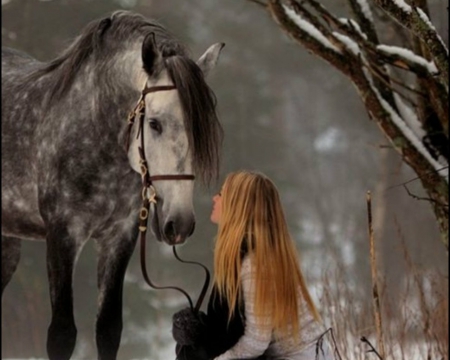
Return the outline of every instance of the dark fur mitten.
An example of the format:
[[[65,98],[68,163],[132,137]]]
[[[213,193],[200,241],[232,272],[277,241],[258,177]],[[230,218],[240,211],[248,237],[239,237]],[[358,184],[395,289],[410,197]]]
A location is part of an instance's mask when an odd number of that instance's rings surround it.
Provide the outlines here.
[[[211,360],[207,355],[206,351],[203,347],[199,346],[200,347],[190,346],[182,346],[178,344],[176,346],[176,353],[177,355],[176,360]]]
[[[201,345],[204,341],[206,334],[206,314],[202,312],[194,313],[191,308],[186,308],[179,311],[173,315],[172,332],[173,337],[178,344],[184,346],[192,346]]]

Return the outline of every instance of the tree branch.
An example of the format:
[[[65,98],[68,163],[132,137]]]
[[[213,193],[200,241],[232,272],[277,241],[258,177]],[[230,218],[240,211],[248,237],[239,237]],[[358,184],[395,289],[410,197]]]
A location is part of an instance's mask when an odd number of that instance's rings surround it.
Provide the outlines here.
[[[374,25],[371,10],[367,2],[368,9],[362,9],[360,1],[354,0],[347,0],[353,13],[355,16],[357,22],[361,28],[362,32],[366,34],[369,41],[375,44],[379,44],[378,36]]]
[[[343,56],[342,56],[338,49],[328,46],[322,41],[318,40],[317,36],[321,35],[327,40],[329,39],[316,28],[315,36],[310,32],[299,26],[287,15],[286,10],[287,6],[283,4],[281,0],[269,0],[269,6],[268,8],[273,18],[280,26],[283,30],[297,42],[305,47],[312,52],[320,55],[325,60],[345,73],[350,72],[349,61]],[[302,4],[297,6],[302,7]],[[333,41],[338,41],[334,39]]]
[[[412,101],[414,100],[412,100],[392,86],[388,80],[387,82],[383,75],[384,74],[380,74],[378,68],[373,67],[369,62],[367,69],[368,68],[370,72],[394,92],[396,93],[415,107],[417,107],[417,104]],[[415,94],[415,95],[424,96],[424,94],[420,93],[414,89],[411,88],[399,81],[389,76],[389,80],[393,83]]]
[[[448,86],[448,65],[449,57],[448,50],[434,28],[432,27],[425,12],[416,6],[410,6],[405,3],[406,7],[401,9],[394,0],[373,0],[376,4],[390,15],[395,20],[415,34],[419,38],[420,38],[427,47],[440,72],[440,78],[442,82]]]
[[[407,184],[403,184],[403,186],[407,192],[408,195],[417,200],[422,200],[431,202],[435,202],[439,205],[446,207],[450,206],[449,205],[438,202],[434,199],[430,198],[420,197],[416,195],[412,194],[406,185]]]

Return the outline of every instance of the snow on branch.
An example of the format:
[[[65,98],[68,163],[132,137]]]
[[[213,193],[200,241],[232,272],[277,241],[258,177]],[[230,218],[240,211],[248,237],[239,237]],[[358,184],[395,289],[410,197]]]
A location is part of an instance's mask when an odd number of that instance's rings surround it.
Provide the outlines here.
[[[424,24],[426,24],[431,31],[435,32],[438,39],[442,46],[445,50],[448,57],[449,52],[444,42],[438,33],[436,29],[426,14],[421,8],[417,7],[416,10],[419,16],[422,20]]]
[[[339,18],[339,21],[340,23],[356,30],[356,31],[361,37],[362,38],[367,41],[368,39],[367,35],[361,30],[361,28],[357,22],[352,19],[343,18]]]
[[[411,13],[412,11],[412,7],[403,0],[393,0],[393,2],[398,8],[407,13]]]
[[[273,18],[280,26],[291,38],[311,52],[318,56],[349,76],[351,69],[349,62],[349,56],[354,60],[358,60],[351,52],[346,50],[345,46],[336,38],[330,30],[329,25],[339,23],[337,19],[331,14],[319,3],[315,0],[308,0],[308,4],[313,7],[314,12],[306,8],[303,2],[295,0],[286,1],[282,0],[267,0],[267,10]]]
[[[407,105],[397,93],[394,93],[395,102],[401,116],[405,121],[417,137],[421,140],[426,134],[426,133],[422,126],[421,122],[420,122],[416,113],[411,107]]]
[[[432,166],[434,170],[438,173],[448,182],[448,174],[446,173],[443,174],[440,170],[442,169],[443,165],[436,161],[422,143],[421,141],[411,128],[409,127],[407,123],[391,106],[381,95],[373,84],[373,80],[368,70],[364,68],[364,72],[368,82],[373,92],[376,96],[380,104],[383,109],[389,116],[389,117],[403,135],[414,147],[428,162]],[[396,140],[392,139],[394,141]]]
[[[347,36],[337,32],[333,32],[333,35],[340,41],[344,44],[346,48],[350,50],[354,55],[359,55],[361,52],[359,46],[354,40]]]
[[[428,49],[433,60],[439,70],[439,77],[441,82],[448,85],[448,69],[449,55],[448,50],[434,27],[424,12],[417,7],[409,5],[403,0],[374,0],[374,2],[389,14],[394,19],[403,26],[408,29],[422,41]]]
[[[372,12],[368,3],[367,0],[356,0],[361,10],[361,12],[364,16],[369,22],[373,23],[373,17]]]
[[[367,36],[368,40],[375,44],[379,44],[377,32],[374,24],[374,20],[371,8],[369,5],[368,0],[347,0],[353,13],[355,17],[355,21],[357,22],[363,33]]]
[[[329,39],[312,24],[301,17],[301,15],[296,13],[295,11],[283,4],[282,5],[287,16],[301,29],[326,47],[337,52],[340,52],[340,50],[328,40]]]
[[[416,64],[417,66],[426,68],[431,75],[435,75],[439,72],[434,62],[427,61],[426,59],[416,54],[410,50],[405,48],[395,46],[383,45],[377,45],[377,49],[385,53],[386,54],[395,55],[410,64]]]

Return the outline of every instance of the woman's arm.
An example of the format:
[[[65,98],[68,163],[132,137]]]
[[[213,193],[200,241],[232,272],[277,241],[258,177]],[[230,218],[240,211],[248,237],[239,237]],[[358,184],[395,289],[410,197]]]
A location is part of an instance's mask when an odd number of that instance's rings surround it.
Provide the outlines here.
[[[245,309],[245,326],[244,333],[235,345],[219,356],[214,359],[217,360],[226,360],[240,358],[240,359],[251,358],[255,358],[263,354],[268,347],[272,337],[272,327],[268,318],[262,319],[257,323],[254,312],[254,301],[255,295],[254,282],[254,278],[252,275],[251,262],[249,258],[247,258],[243,261],[241,275],[242,286]]]

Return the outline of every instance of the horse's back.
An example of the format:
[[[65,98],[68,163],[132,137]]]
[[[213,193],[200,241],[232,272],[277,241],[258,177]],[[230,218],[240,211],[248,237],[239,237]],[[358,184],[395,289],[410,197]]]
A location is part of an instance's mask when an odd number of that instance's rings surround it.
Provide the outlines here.
[[[24,76],[36,66],[41,63],[26,53],[15,49],[6,47],[2,47],[2,88],[3,90],[4,84],[9,83],[9,79],[14,80]]]
[[[26,100],[34,84],[27,84],[27,78],[43,64],[26,53],[12,48],[2,47],[2,72],[1,76],[2,80],[2,121],[8,119],[7,115],[12,109],[16,109],[19,105],[23,108],[34,105],[22,100]]]
[[[39,214],[37,200],[37,187],[34,174],[36,163],[33,137],[35,126],[35,120],[33,116],[32,104],[27,100],[28,96],[27,89],[23,80],[39,63],[27,54],[14,49],[2,47],[2,235],[21,238],[42,239],[45,234],[42,219]]]
[[[9,61],[7,60],[18,61],[16,60],[21,59],[25,62],[32,61],[36,61],[35,59],[28,54],[22,51],[13,48],[5,47],[2,46],[2,63],[4,60]]]

